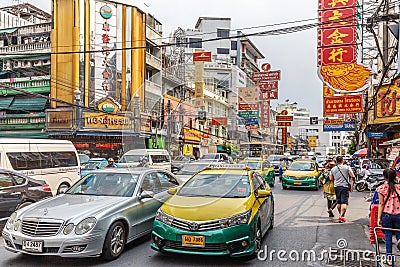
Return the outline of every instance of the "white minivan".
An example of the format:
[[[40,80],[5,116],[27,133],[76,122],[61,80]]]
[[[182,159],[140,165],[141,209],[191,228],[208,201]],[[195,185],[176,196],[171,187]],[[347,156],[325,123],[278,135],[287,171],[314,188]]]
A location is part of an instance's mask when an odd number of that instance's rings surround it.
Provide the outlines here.
[[[0,168],[17,171],[38,180],[44,180],[51,188],[53,195],[64,191],[80,179],[80,165],[78,156],[75,146],[69,141],[64,140],[42,139],[0,138]]]
[[[135,167],[140,165],[143,159],[146,159],[149,167],[157,169],[161,169],[171,171],[171,159],[169,154],[167,150],[159,149],[134,149],[128,151],[123,155],[118,163],[118,167]]]

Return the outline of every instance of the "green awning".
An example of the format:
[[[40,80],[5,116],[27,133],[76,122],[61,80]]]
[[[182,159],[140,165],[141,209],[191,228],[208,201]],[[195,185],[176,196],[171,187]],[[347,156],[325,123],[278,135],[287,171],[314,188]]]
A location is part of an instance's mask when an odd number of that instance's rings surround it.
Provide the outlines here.
[[[7,28],[9,29],[4,29],[0,30],[0,34],[8,33],[12,33],[16,31],[18,29],[16,28]]]
[[[15,97],[0,97],[0,110],[4,109],[8,109],[10,105],[14,98]]]
[[[47,102],[47,98],[40,98],[26,97],[24,98],[15,98],[11,105],[8,109],[15,110],[34,111],[39,111],[44,109]]]
[[[48,134],[46,133],[48,132],[36,130],[38,131],[32,131],[23,130],[19,131],[0,131],[0,137],[17,138],[48,138]]]

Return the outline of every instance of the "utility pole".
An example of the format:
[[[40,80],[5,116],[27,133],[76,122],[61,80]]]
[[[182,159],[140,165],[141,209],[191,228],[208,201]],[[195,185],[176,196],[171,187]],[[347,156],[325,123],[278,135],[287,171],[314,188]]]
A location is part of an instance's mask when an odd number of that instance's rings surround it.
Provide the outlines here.
[[[168,100],[166,108],[168,121],[167,122],[167,134],[168,138],[167,149],[168,153],[172,154],[171,153],[170,149],[171,147],[171,115],[171,102],[172,101]]]

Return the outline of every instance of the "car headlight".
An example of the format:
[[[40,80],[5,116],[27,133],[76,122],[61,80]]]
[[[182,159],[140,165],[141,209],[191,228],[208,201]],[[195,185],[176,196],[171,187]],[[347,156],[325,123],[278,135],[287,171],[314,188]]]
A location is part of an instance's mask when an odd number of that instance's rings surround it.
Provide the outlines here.
[[[80,223],[79,222],[75,228],[75,232],[77,235],[81,235],[86,233],[91,230],[92,230],[95,225],[97,221],[94,217],[90,217],[83,220]]]
[[[6,229],[9,230],[13,227],[15,220],[17,216],[17,213],[15,212],[13,212],[9,218],[6,223]]]
[[[171,225],[173,220],[173,218],[174,217],[170,216],[161,210],[161,208],[156,212],[156,216],[155,219],[165,223],[169,225]]]
[[[251,215],[251,209],[246,212],[238,215],[236,216],[230,217],[226,219],[222,220],[220,220],[220,223],[223,229],[224,228],[242,224],[246,224],[249,222]]]
[[[67,235],[72,232],[73,228],[74,228],[74,224],[72,223],[70,223],[64,227],[63,233],[66,235]]]
[[[14,224],[14,231],[18,231],[19,230],[22,223],[22,221],[18,219]]]
[[[314,176],[311,176],[307,178],[310,180],[314,180],[318,177]]]

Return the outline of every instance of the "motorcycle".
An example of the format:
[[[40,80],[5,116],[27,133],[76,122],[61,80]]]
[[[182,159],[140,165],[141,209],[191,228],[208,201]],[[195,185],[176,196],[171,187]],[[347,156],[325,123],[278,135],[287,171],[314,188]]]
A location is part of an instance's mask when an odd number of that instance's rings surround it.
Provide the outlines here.
[[[358,181],[357,181],[355,185],[355,189],[359,192],[362,192],[368,189],[371,191],[376,189],[376,188],[384,183],[384,179],[382,175],[378,174],[373,174],[369,175],[366,175]]]

